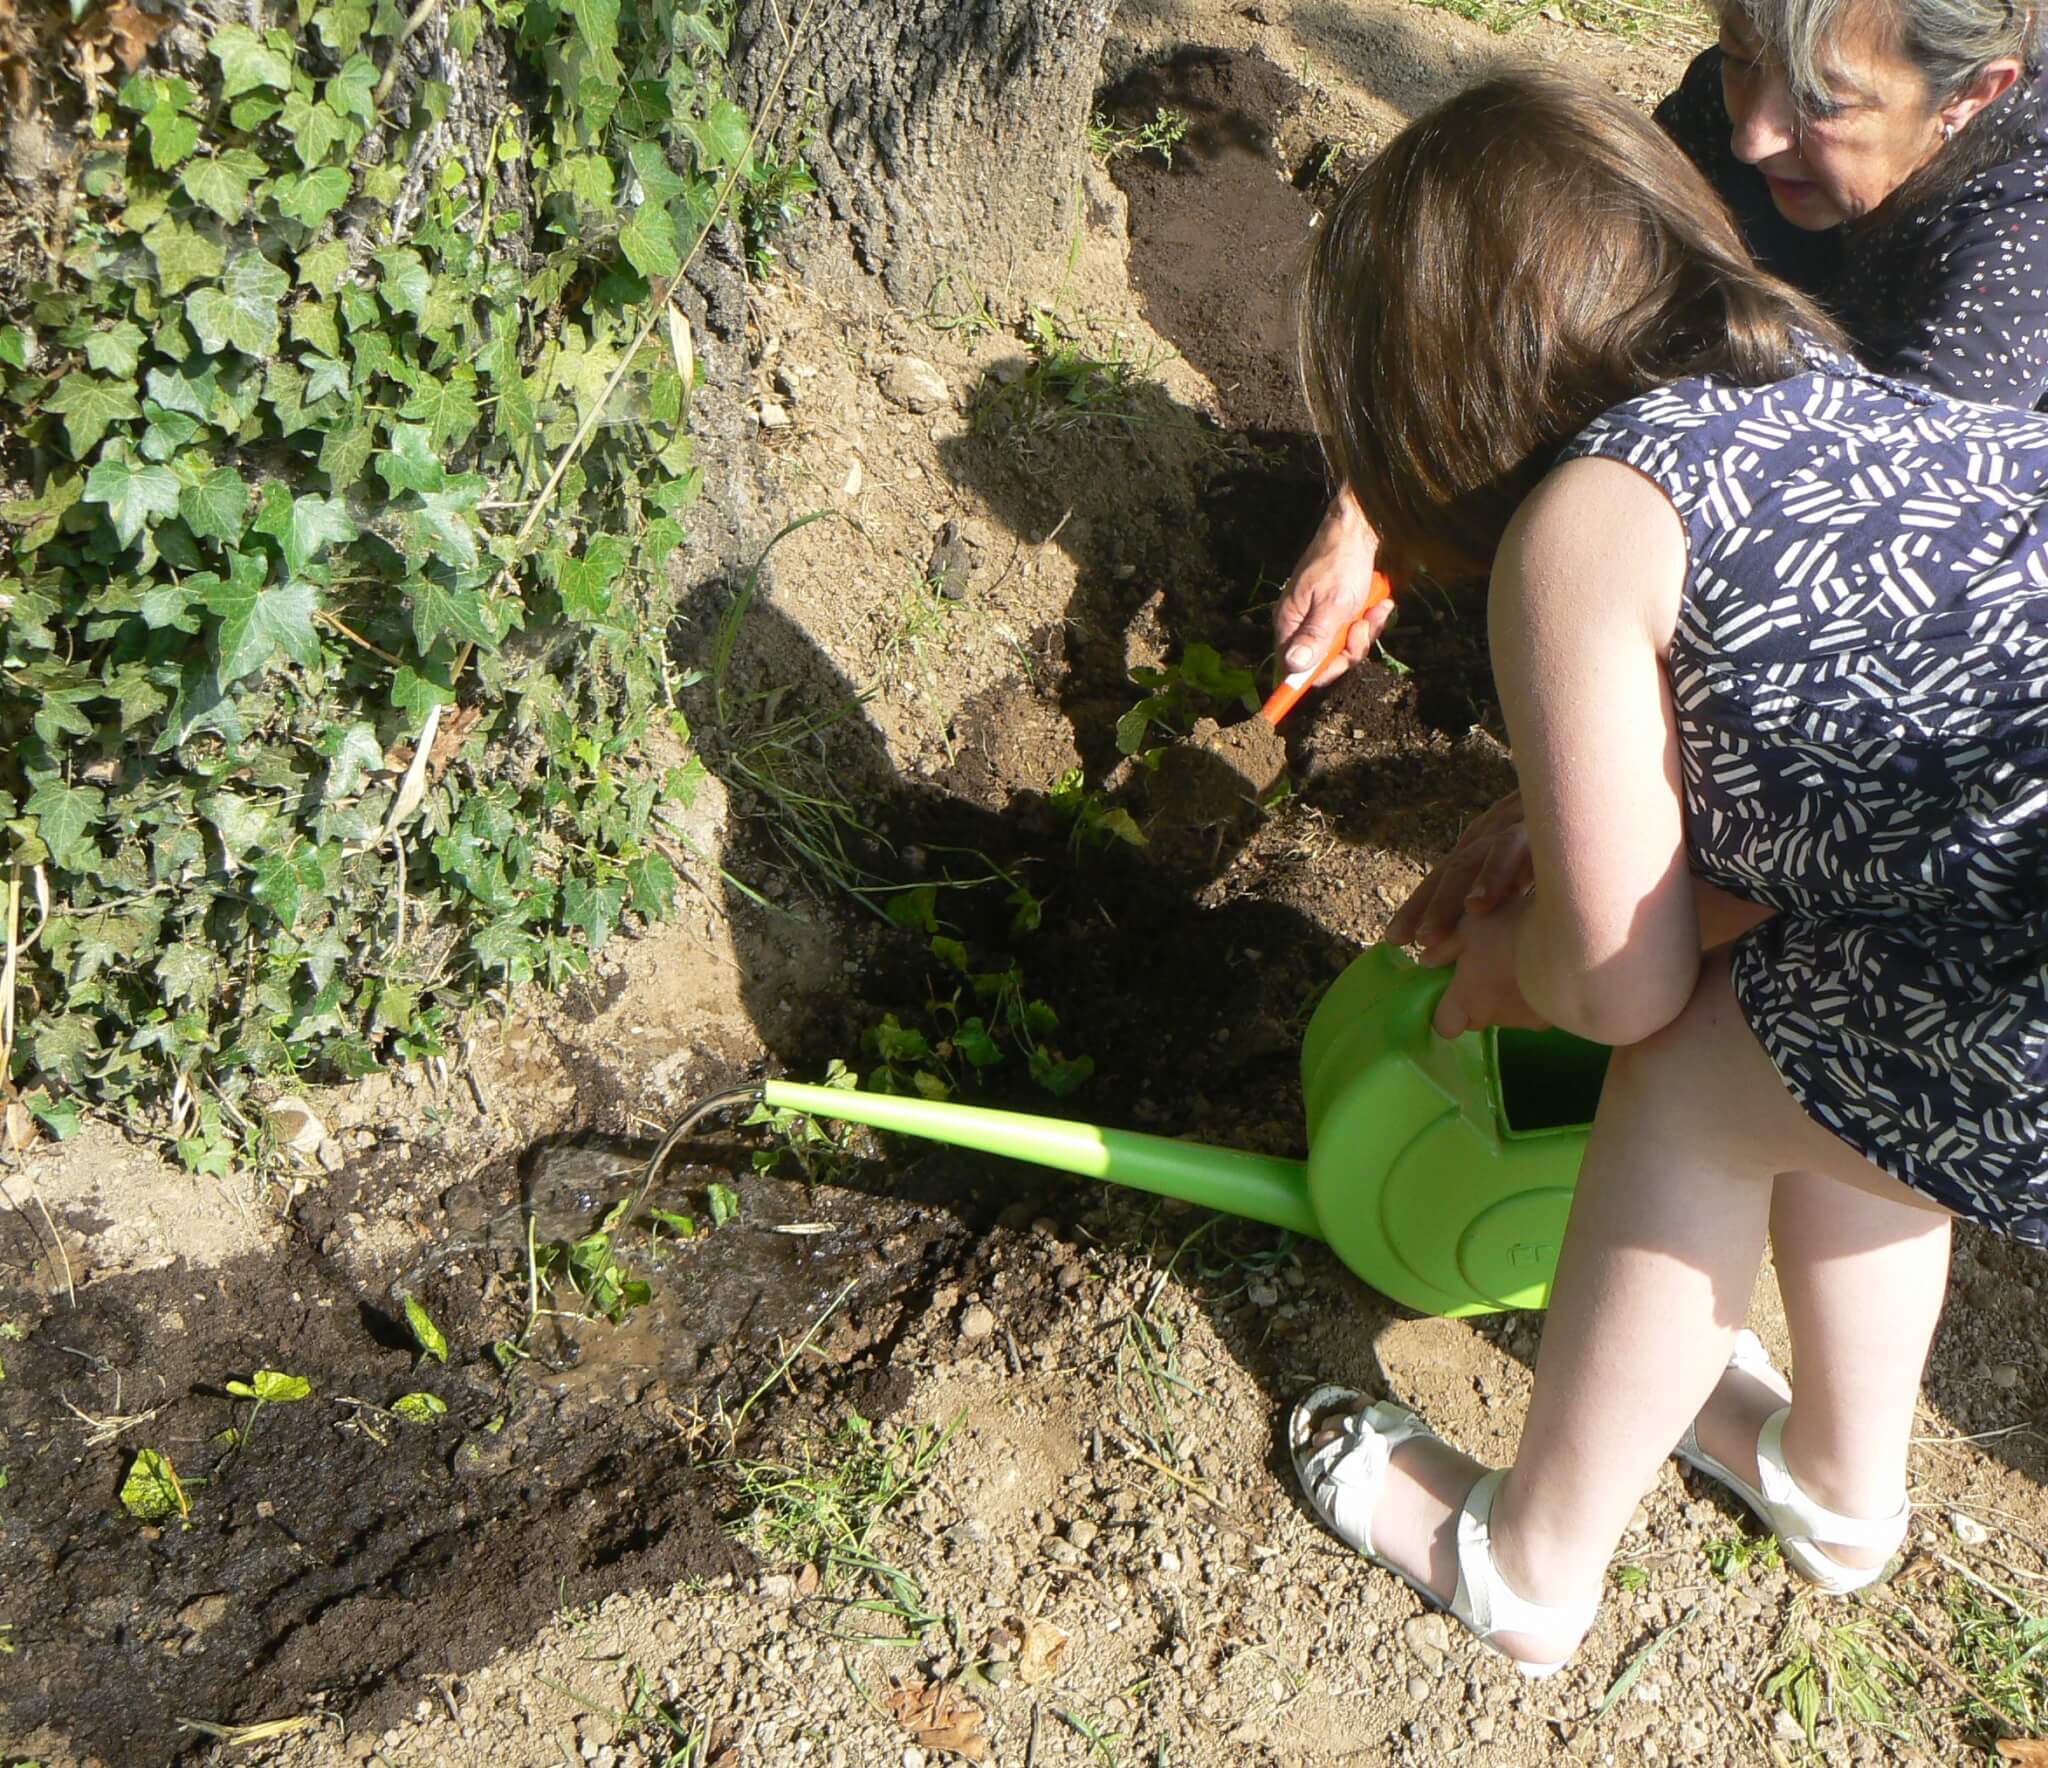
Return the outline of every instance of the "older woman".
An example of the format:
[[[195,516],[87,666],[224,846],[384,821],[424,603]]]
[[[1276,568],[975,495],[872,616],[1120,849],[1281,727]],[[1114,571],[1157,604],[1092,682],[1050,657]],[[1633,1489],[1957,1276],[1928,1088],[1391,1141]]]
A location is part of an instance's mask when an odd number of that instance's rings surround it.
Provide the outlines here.
[[[2028,0],[1721,0],[1720,42],[1697,58],[1656,117],[1727,201],[1760,263],[1823,303],[1869,366],[1973,400],[2031,407],[2048,403],[2048,86],[2040,79],[2034,11]],[[1275,611],[1275,638],[1288,670],[1308,669],[1362,606],[1378,542],[1348,491],[1333,503]],[[1362,656],[1392,611],[1387,603],[1353,627],[1347,651],[1322,674],[1327,681]],[[1448,928],[1440,916],[1415,913],[1396,925],[1404,936]],[[1463,890],[1438,906],[1455,921]]]

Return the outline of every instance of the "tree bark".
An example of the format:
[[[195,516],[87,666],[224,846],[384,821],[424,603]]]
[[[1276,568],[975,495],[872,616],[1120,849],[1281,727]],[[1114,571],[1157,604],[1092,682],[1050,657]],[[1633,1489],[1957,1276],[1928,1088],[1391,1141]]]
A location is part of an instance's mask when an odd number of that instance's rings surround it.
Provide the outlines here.
[[[804,150],[833,218],[844,227],[864,267],[876,273],[899,306],[920,309],[949,272],[989,281],[1023,257],[1057,247],[1071,221],[1085,132],[1109,22],[1110,0],[816,0],[798,44],[787,90],[791,116],[802,116],[808,93],[814,106]],[[757,108],[809,0],[744,0],[736,24],[736,55],[745,100]]]

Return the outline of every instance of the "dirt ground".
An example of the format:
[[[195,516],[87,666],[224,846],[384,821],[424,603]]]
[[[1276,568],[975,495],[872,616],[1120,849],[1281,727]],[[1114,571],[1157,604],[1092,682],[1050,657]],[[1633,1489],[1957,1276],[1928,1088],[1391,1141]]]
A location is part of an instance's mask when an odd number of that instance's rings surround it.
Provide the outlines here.
[[[451,1072],[407,1071],[313,1097],[328,1156],[293,1174],[196,1181],[100,1126],[0,1172],[0,1763],[502,1766],[1241,1764],[1947,1762],[1982,1756],[2000,1726],[1968,1707],[1944,1592],[1958,1575],[2029,1588],[2048,1580],[2039,1263],[1965,1231],[1913,1465],[1914,1532],[1880,1629],[1857,1604],[1820,1604],[1752,1542],[1730,1505],[1669,1470],[1642,1507],[1596,1630],[1563,1676],[1530,1685],[1323,1535],[1296,1498],[1277,1432],[1300,1390],[1328,1378],[1406,1399],[1477,1456],[1511,1455],[1541,1318],[1420,1319],[1364,1288],[1317,1244],[963,1152],[862,1136],[754,1171],[771,1138],[715,1117],[690,1132],[647,1196],[709,1229],[621,1252],[652,1297],[624,1321],[546,1319],[509,1377],[490,1351],[528,1318],[531,1248],[588,1232],[639,1189],[654,1142],[691,1102],[762,1076],[878,1062],[869,1033],[951,991],[929,946],[796,866],[746,731],[692,707],[712,776],[693,814],[691,891],[676,923],[615,944],[570,998],[521,998]],[[1470,602],[1434,595],[1405,610],[1388,650],[1288,721],[1289,790],[1261,807],[1194,757],[1152,776],[1117,750],[1132,677],[1203,643],[1247,666],[1324,492],[1292,376],[1291,282],[1329,175],[1503,50],[1568,59],[1648,103],[1673,82],[1684,56],[1545,21],[1506,42],[1443,12],[1374,0],[1133,0],[1119,10],[1102,107],[1135,124],[1167,105],[1192,119],[1169,165],[1139,153],[1091,171],[1073,249],[1009,287],[944,286],[923,316],[891,313],[847,266],[812,258],[755,291],[744,391],[708,395],[707,423],[752,426],[769,458],[753,547],[796,515],[833,511],[776,544],[742,634],[738,674],[813,717],[779,762],[839,795],[855,873],[934,885],[943,932],[1014,966],[1060,1019],[1045,1043],[1094,1075],[1062,1100],[999,1068],[975,1098],[1273,1152],[1300,1152],[1299,1038],[1314,1000],[1471,816],[1511,782]],[[1897,1699],[1801,1728],[1771,1684],[1804,1661],[1841,1697],[1859,1640],[1883,1636]],[[1115,398],[1031,409],[1033,310],[1114,375]],[[185,1474],[191,1523],[138,1524],[118,1503],[124,1472],[145,1444]],[[311,1398],[251,1411],[225,1388],[261,1367],[305,1376]],[[1138,848],[1060,805],[1072,772],[1152,840]],[[677,658],[702,663],[730,578],[693,598]],[[442,1329],[447,1360],[423,1360],[404,1319],[412,1296]],[[1766,1292],[1755,1324],[1782,1355],[1782,1318]],[[446,1409],[419,1423],[390,1410],[414,1392]]]

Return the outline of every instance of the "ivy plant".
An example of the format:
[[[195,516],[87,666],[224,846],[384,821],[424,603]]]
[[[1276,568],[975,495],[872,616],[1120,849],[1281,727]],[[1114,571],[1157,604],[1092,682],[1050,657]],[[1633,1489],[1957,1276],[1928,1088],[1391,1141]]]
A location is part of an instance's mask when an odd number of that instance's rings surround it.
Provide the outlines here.
[[[494,39],[523,103],[451,134],[452,90],[397,60],[407,15],[393,0],[301,0],[288,28],[219,27],[200,65],[144,69],[101,100],[62,271],[0,322],[0,556],[0,877],[47,914],[19,918],[16,1038],[0,1078],[128,1111],[167,1108],[188,1160],[225,1164],[235,1098],[264,1075],[352,1076],[388,1058],[439,1054],[461,1010],[491,988],[577,976],[626,918],[667,914],[678,880],[659,814],[698,778],[661,635],[675,603],[668,566],[701,481],[687,429],[695,359],[669,287],[706,231],[772,171],[752,160],[749,119],[719,92],[728,21],[708,0],[490,0],[433,19],[453,60]]]

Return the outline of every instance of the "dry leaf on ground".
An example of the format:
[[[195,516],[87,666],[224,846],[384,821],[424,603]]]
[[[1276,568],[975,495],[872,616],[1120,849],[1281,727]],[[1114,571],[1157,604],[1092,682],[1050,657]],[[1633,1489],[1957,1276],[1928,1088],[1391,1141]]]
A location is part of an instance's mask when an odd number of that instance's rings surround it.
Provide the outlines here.
[[[889,1710],[922,1747],[954,1754],[970,1762],[980,1763],[992,1760],[991,1745],[982,1730],[984,1711],[943,1683],[912,1681],[895,1687],[886,1699]]]
[[[102,23],[112,40],[115,54],[125,72],[134,73],[171,22],[168,17],[157,17],[139,10],[125,0],[118,0],[102,14]]]
[[[2023,1739],[1999,1739],[1996,1744],[1997,1753],[2004,1760],[2022,1765],[2022,1768],[2048,1768],[2048,1739],[2027,1738]]]
[[[1023,1627],[1022,1644],[1018,1659],[1017,1678],[1023,1686],[1038,1686],[1050,1680],[1058,1673],[1059,1661],[1069,1641],[1069,1634],[1048,1620],[1034,1619]]]

